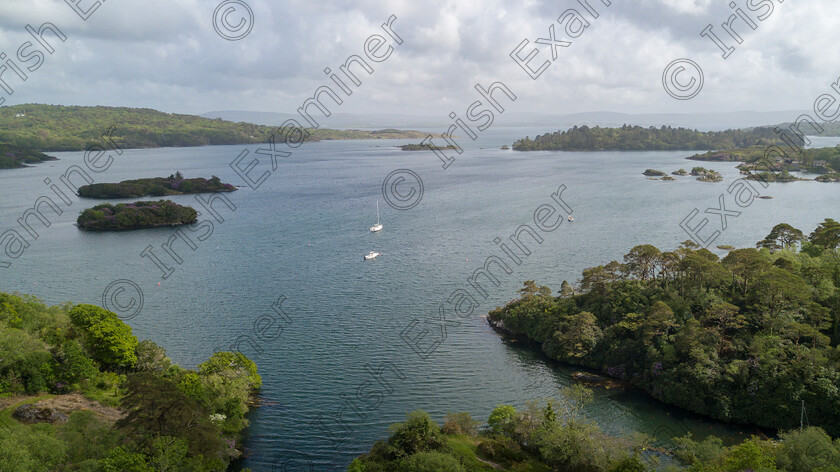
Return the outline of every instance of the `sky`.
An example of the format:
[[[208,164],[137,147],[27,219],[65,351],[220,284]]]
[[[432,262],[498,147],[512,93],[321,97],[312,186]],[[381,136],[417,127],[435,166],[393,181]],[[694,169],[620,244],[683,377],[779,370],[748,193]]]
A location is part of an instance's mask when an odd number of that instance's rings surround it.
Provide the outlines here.
[[[34,38],[25,29],[51,22],[68,38],[63,42],[45,33],[54,50],[23,82],[9,67],[0,75],[14,92],[0,90],[6,105],[22,103],[147,107],[169,112],[200,114],[217,109],[293,113],[319,86],[332,84],[323,69],[337,70],[351,55],[364,55],[365,39],[379,33],[394,50],[385,62],[371,63],[375,71],[341,104],[340,113],[426,115],[461,113],[478,97],[473,87],[500,81],[516,94],[515,111],[560,114],[595,111],[634,113],[698,113],[703,112],[805,110],[840,77],[840,62],[833,33],[840,30],[840,4],[835,0],[736,0],[732,3],[756,25],[755,31],[740,19],[732,25],[743,41],[740,45],[720,27],[735,12],[726,0],[623,0],[587,0],[598,16],[597,20],[576,0],[387,0],[236,0],[105,0],[1,0],[0,5],[0,50],[14,60],[20,46]],[[703,87],[692,99],[675,99],[663,88],[663,71],[676,59],[691,59],[703,72]],[[520,58],[536,46],[539,50],[530,64],[534,70],[556,51],[557,58],[534,80],[510,55],[526,39]],[[570,38],[558,19],[569,9],[576,9],[590,25]],[[700,34],[706,26],[736,49],[725,59],[716,43]],[[548,38],[553,24],[556,41],[569,40],[567,47],[534,44],[538,38]],[[394,14],[393,31],[404,42],[397,44],[380,26]],[[696,72],[687,69],[674,79],[684,86]]]

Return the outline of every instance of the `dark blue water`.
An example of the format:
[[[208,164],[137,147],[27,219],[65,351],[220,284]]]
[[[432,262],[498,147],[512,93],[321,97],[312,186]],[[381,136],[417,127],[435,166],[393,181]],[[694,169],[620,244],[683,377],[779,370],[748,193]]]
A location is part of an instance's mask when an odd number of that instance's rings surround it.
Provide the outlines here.
[[[722,183],[700,183],[687,176],[674,182],[651,181],[640,174],[648,167],[668,171],[695,166],[682,152],[517,153],[498,149],[516,138],[546,130],[502,129],[469,149],[445,171],[431,152],[401,152],[396,141],[340,141],[305,144],[284,160],[259,189],[244,188],[228,196],[237,210],[218,209],[225,223],[215,222],[213,233],[193,250],[178,242],[175,248],[183,263],[177,264],[160,248],[174,232],[170,228],[103,234],[79,232],[73,224],[80,211],[99,202],[75,199],[47,229],[35,224],[39,237],[10,268],[0,270],[0,290],[30,293],[52,303],[69,301],[101,304],[104,289],[114,280],[129,279],[141,287],[145,298],[142,311],[129,321],[139,338],[149,338],[164,346],[173,360],[189,367],[201,362],[215,349],[236,343],[259,364],[266,404],[252,414],[245,466],[256,470],[296,470],[309,460],[316,470],[342,470],[354,456],[364,452],[409,410],[424,409],[440,420],[449,411],[468,411],[483,420],[497,403],[523,403],[556,395],[559,388],[570,385],[571,370],[552,365],[531,350],[499,338],[479,315],[514,297],[523,280],[534,279],[557,290],[563,280],[576,281],[582,269],[622,257],[633,245],[650,242],[667,251],[689,238],[678,225],[691,210],[718,207],[718,198],[739,175],[733,164],[706,164],[725,175]],[[576,218],[531,245],[531,254],[508,275],[500,274],[498,287],[485,283],[489,295],[473,316],[447,328],[445,341],[425,360],[399,337],[414,319],[438,318],[438,308],[490,255],[502,255],[492,239],[507,237],[522,224],[532,223],[533,212],[561,186]],[[840,185],[799,182],[770,185],[771,200],[757,200],[733,219],[714,245],[752,246],[782,220],[809,232],[840,203]],[[614,433],[641,431],[664,439],[689,430],[701,436],[711,432],[735,438],[749,430],[708,422],[668,408],[634,392],[600,391],[586,414]],[[244,185],[228,165],[243,150],[242,146],[126,151],[97,182],[183,173],[189,177],[217,175],[227,182]],[[27,169],[0,172],[0,232],[17,226],[16,219],[42,195],[50,195],[43,178],[57,180],[69,166],[82,163],[82,153],[63,153],[59,160]],[[425,190],[421,203],[411,210],[397,211],[382,202],[381,183],[389,171],[410,168],[423,178]],[[291,321],[277,339],[259,342],[254,321],[274,313],[271,305],[284,296],[282,310]],[[345,398],[355,396],[359,388],[373,396],[355,412],[347,406],[340,422],[336,414]],[[149,245],[175,269],[169,278],[140,253]],[[377,199],[382,210],[383,232],[374,235],[367,230],[375,221]],[[365,369],[390,365],[379,382]],[[384,254],[373,263],[361,260],[370,249]],[[177,196],[174,201],[198,207],[193,196]],[[709,228],[721,226],[718,217],[711,214]],[[266,161],[252,175],[271,168]],[[320,416],[322,427],[312,425]]]

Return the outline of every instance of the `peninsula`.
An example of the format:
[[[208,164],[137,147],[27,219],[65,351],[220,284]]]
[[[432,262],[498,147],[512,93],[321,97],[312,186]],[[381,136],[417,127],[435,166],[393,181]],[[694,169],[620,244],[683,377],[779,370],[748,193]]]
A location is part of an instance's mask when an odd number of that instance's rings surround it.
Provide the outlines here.
[[[0,169],[8,169],[25,167],[29,164],[35,164],[52,160],[57,160],[55,157],[49,156],[38,151],[24,147],[12,144],[0,142]]]
[[[702,150],[729,149],[748,146],[782,144],[781,140],[771,127],[720,131],[702,132],[685,128],[673,128],[667,125],[657,128],[625,125],[618,128],[584,126],[576,126],[571,129],[537,136],[533,139],[527,137],[514,142],[513,149],[519,151],[646,151],[669,150]]]
[[[278,131],[277,127],[212,119],[191,115],[165,113],[150,109],[98,106],[94,107],[24,104],[0,108],[0,143],[11,143],[28,152],[84,151],[91,145],[98,144],[101,136],[107,134],[109,140],[122,149],[247,144],[266,144]],[[338,130],[318,128],[305,130],[305,141],[312,142],[326,140],[363,139],[424,139],[428,133],[418,131],[390,129],[374,130]],[[0,147],[2,157],[9,152]]]

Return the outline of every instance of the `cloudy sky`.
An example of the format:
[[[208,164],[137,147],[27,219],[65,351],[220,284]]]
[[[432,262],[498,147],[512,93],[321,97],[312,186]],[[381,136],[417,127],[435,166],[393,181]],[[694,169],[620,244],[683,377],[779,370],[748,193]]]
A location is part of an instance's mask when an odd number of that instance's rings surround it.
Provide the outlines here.
[[[588,1],[600,14],[581,35],[559,51],[557,59],[538,80],[532,80],[508,55],[524,39],[548,38],[550,25],[556,24],[556,39],[568,39],[557,19],[568,8],[585,11],[575,0],[356,0],[245,0],[253,13],[252,32],[239,41],[227,41],[214,29],[214,12],[223,0],[107,0],[84,22],[64,0],[1,0],[0,5],[0,50],[12,57],[30,37],[24,27],[53,22],[68,38],[63,44],[52,38],[56,51],[23,83],[8,69],[2,76],[15,90],[5,104],[38,103],[148,107],[170,112],[193,113],[230,109],[292,113],[317,87],[329,83],[323,69],[336,69],[352,54],[363,54],[364,41],[391,15],[398,16],[393,29],[405,40],[387,61],[375,65],[375,73],[340,107],[342,113],[392,113],[426,115],[461,113],[475,98],[473,84],[503,81],[520,97],[513,108],[518,112],[572,113],[590,111],[614,111],[632,113],[806,109],[840,77],[840,56],[835,52],[840,10],[837,0],[749,0],[752,4],[773,3],[773,12],[753,30],[740,21],[734,24],[744,43],[737,45],[719,26],[733,13],[726,0],[614,0],[609,8],[599,0]],[[704,70],[704,89],[693,100],[677,101],[665,93],[662,84],[663,69],[677,58],[690,58]],[[708,25],[737,49],[725,60],[713,42],[699,34]],[[551,55],[549,46],[542,46],[534,67]],[[89,10],[96,0],[75,0],[80,10]],[[232,10],[227,23],[236,25],[244,14]],[[758,15],[747,9],[748,0],[735,0],[753,20]]]

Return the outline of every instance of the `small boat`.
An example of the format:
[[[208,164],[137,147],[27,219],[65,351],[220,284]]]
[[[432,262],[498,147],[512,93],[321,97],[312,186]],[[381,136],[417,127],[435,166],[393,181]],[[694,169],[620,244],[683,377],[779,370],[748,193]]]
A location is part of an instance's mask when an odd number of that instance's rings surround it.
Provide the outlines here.
[[[572,222],[573,220],[574,222],[574,218],[570,215],[569,217],[568,215],[568,221]]]
[[[364,257],[365,260],[372,260],[379,256],[380,254],[379,252],[371,251],[366,255]]]
[[[380,214],[379,210],[378,201],[377,202],[377,222],[374,226],[370,227],[370,232],[378,232],[382,230],[383,226],[380,222]]]

